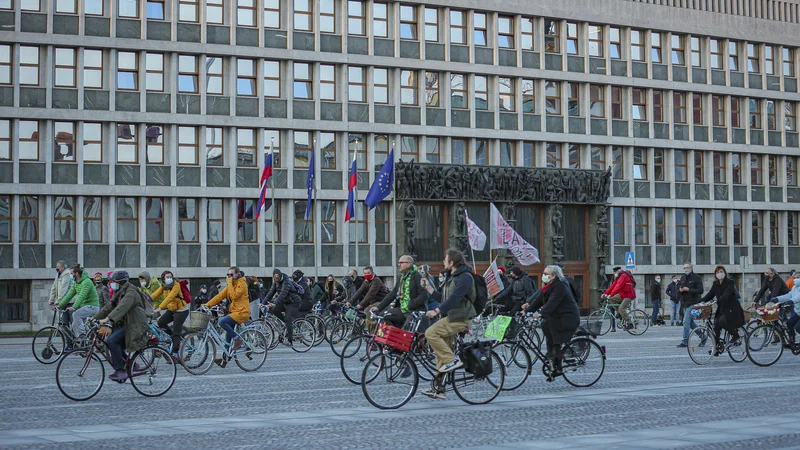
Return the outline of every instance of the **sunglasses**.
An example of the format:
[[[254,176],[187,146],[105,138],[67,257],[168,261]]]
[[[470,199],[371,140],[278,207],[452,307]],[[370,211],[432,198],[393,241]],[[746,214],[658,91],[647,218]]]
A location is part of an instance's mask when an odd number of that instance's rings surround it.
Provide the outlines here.
[[[236,275],[233,273],[227,273],[227,277],[233,277]]]

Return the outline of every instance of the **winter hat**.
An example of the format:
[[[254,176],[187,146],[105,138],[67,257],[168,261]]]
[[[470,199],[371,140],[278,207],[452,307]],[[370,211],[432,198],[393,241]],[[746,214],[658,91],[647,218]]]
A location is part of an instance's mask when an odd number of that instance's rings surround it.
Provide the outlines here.
[[[506,268],[503,266],[498,266],[498,271],[503,272],[501,273],[506,274]]]
[[[612,271],[616,272],[617,271],[621,270],[621,266],[615,266],[617,267],[613,267]]]
[[[343,278],[343,281],[348,282],[352,282],[353,280],[351,276],[348,275]]]
[[[273,275],[281,275],[282,273],[279,268],[278,270],[277,268],[273,270]]]
[[[119,269],[121,270],[116,270],[111,273],[110,279],[113,281],[127,281],[129,278],[129,273],[125,270]]]
[[[212,283],[213,286],[219,286],[221,284],[220,280],[214,280]]]
[[[207,289],[207,286],[205,285],[201,285],[200,289]]]
[[[523,274],[523,273],[522,269],[518,266],[512,266],[510,270],[514,275],[518,276],[522,276]]]

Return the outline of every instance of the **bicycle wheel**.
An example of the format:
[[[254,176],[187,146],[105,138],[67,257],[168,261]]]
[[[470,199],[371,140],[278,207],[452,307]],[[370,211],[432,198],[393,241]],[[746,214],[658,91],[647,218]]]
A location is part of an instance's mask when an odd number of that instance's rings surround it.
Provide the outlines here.
[[[704,326],[700,326],[692,330],[687,340],[687,350],[692,361],[699,365],[704,365],[710,362],[713,356],[716,345],[716,339],[713,334],[712,330]]]
[[[105,378],[105,370],[104,365],[98,355],[89,350],[74,350],[63,355],[58,364],[56,371],[57,386],[63,395],[72,400],[81,401],[89,400],[99,392],[103,385]]]
[[[451,383],[454,391],[461,400],[469,404],[485,404],[493,401],[504,387],[505,373],[503,361],[495,351],[491,351],[492,371],[488,376],[477,377],[467,371],[462,367],[452,372],[451,379]]]
[[[418,363],[422,366],[418,372],[421,380],[429,382],[433,380],[436,373],[436,357],[426,338],[424,336],[418,338],[416,342],[416,347],[414,350],[414,355]]]
[[[267,357],[267,342],[265,336],[259,331],[252,328],[241,333],[240,336],[245,344],[234,352],[234,359],[237,365],[243,370],[247,372],[255,371],[262,367]]]
[[[629,316],[629,321],[632,326],[625,329],[632,335],[640,335],[646,332],[649,327],[650,322],[650,318],[648,314],[644,311],[639,309],[631,309]]]
[[[319,316],[314,314],[310,314],[304,318],[311,323],[314,328],[315,334],[313,345],[315,347],[321,344],[325,339],[324,331],[325,333],[324,323],[323,319]]]
[[[301,318],[293,321],[292,325],[293,327],[293,336],[292,349],[296,352],[301,353],[308,352],[313,347],[316,337],[316,333],[313,325],[308,320]]]
[[[331,333],[329,342],[333,353],[337,356],[341,356],[341,352],[344,346],[354,335],[355,324],[351,322],[343,321],[337,323]]]
[[[607,314],[605,309],[598,309],[589,314],[587,320],[587,324],[594,322],[600,322],[601,324],[599,335],[601,336],[607,334],[611,330],[612,324],[612,317],[611,312]]]
[[[419,381],[418,369],[412,359],[406,354],[401,355],[387,352],[374,354],[367,362],[363,369],[361,379],[362,392],[367,400],[374,406],[380,409],[397,409],[404,405],[415,395]]]
[[[32,343],[32,349],[35,359],[42,364],[51,364],[57,362],[60,357],[64,352],[65,344],[65,338],[62,332],[56,327],[48,326],[39,330],[34,337]]]
[[[542,346],[543,340],[542,336],[539,333],[536,328],[530,328],[523,331],[518,337],[517,341],[523,344],[531,357],[531,366],[535,365],[539,360],[539,353]]]
[[[179,358],[181,363],[190,374],[197,375],[202,375],[209,371],[216,355],[216,347],[212,340],[206,338],[204,332],[194,332],[185,337],[179,348]]]
[[[254,323],[254,329],[258,330],[264,337],[266,342],[267,348],[266,346],[267,351],[271,347],[273,340],[277,340],[273,330],[269,323],[263,320],[259,320]]]
[[[515,390],[524,384],[530,374],[532,365],[530,355],[526,349],[520,344],[516,342],[501,342],[494,345],[493,349],[499,356],[503,363],[505,371],[505,378],[502,389],[508,391]]]
[[[324,339],[330,344],[330,337],[332,332],[334,328],[338,323],[341,319],[339,316],[334,315],[330,315],[324,318]]]
[[[343,374],[348,381],[354,384],[360,384],[364,367],[373,355],[383,350],[377,343],[374,343],[371,336],[356,336],[348,341],[343,348],[340,358],[340,368]]]
[[[177,364],[173,361],[170,353],[159,346],[147,346],[134,353],[127,364],[128,375],[132,385],[137,392],[146,397],[158,397],[169,391],[174,384],[177,372]]]
[[[748,336],[746,348],[748,358],[755,364],[762,367],[770,366],[779,360],[782,355],[784,347],[784,343],[783,336],[777,332],[772,324],[766,323],[755,328]]]
[[[266,336],[264,337],[269,337],[268,344],[268,350],[274,350],[279,344],[284,332],[284,327],[275,325],[272,321],[264,320],[259,330]]]
[[[731,334],[726,331],[724,333],[724,340],[729,357],[735,362],[740,363],[747,359],[747,333],[745,327],[740,327],[738,330],[739,339],[737,341],[733,341]]]
[[[588,387],[594,385],[602,376],[604,372],[605,362],[605,354],[602,348],[592,339],[584,337],[579,337],[571,340],[564,350],[562,365],[563,376],[566,381],[573,386],[578,387]]]

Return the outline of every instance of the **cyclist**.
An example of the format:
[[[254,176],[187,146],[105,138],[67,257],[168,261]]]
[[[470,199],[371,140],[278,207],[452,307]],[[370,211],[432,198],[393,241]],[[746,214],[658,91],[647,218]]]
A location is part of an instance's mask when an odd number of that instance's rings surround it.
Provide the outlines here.
[[[226,341],[229,347],[234,339],[232,350],[233,352],[243,345],[243,341],[234,328],[237,324],[241,324],[250,318],[250,310],[247,279],[243,275],[237,266],[233,266],[228,269],[226,282],[227,286],[215,296],[210,301],[203,306],[208,307],[212,307],[218,304],[227,298],[229,301],[228,309],[229,313],[218,322],[221,327],[226,331]],[[221,367],[225,367],[227,363],[226,359],[218,358],[214,362]]]
[[[630,329],[634,326],[629,323],[628,310],[631,303],[635,300],[636,296],[634,285],[632,280],[627,271],[623,271],[619,265],[612,269],[614,274],[614,281],[600,297],[618,305],[618,312],[625,324],[625,329]]]
[[[322,297],[320,301],[322,305],[328,307],[344,289],[341,284],[335,281],[334,275],[329,274],[326,279],[324,286],[324,291]]]
[[[342,279],[343,290],[334,298],[332,303],[331,303],[328,308],[332,314],[338,312],[342,304],[350,303],[353,297],[355,296],[356,290],[353,280],[351,276],[347,275]]]
[[[286,334],[287,340],[284,345],[291,347],[293,340],[293,328],[292,324],[294,320],[299,314],[299,308],[301,303],[301,299],[297,285],[285,274],[278,269],[274,269],[273,274],[273,283],[262,304],[267,304],[273,314],[280,319],[283,320],[286,327]],[[302,272],[296,270],[295,274],[299,273],[302,280]]]
[[[143,271],[138,275],[139,283],[140,290],[146,294],[151,296],[155,292],[162,286],[157,279],[151,277],[150,273],[147,271]],[[153,298],[153,304],[154,308],[158,308],[160,304],[164,301],[164,292],[161,295]]]
[[[109,303],[93,317],[103,326],[98,332],[101,336],[107,336],[106,340],[112,359],[111,363],[115,371],[109,378],[113,381],[124,382],[128,377],[125,367],[126,359],[125,351],[133,353],[146,345],[148,328],[145,307],[145,302],[150,300],[138,288],[129,282],[129,273],[124,270],[115,270],[110,277],[110,287],[114,290],[114,294]],[[114,322],[114,331],[112,332],[109,322]]]
[[[305,288],[307,282],[303,272],[299,270],[293,271],[292,279],[293,285],[299,296],[301,301],[298,309],[299,315],[303,316],[313,309],[314,302],[311,290]]]
[[[494,303],[498,303],[503,306],[504,314],[508,314],[512,315],[519,311],[526,299],[532,295],[535,290],[532,282],[526,273],[524,273],[520,267],[515,265],[509,269],[510,285],[494,299]]]
[[[93,277],[94,279],[95,289],[98,295],[99,307],[102,309],[110,300],[110,292],[108,288],[108,277],[103,275],[101,272],[96,272]]]
[[[738,342],[740,338],[737,330],[745,324],[744,317],[744,312],[738,300],[738,296],[734,282],[728,276],[726,269],[721,264],[714,268],[715,279],[708,293],[701,299],[701,303],[709,301],[716,297],[717,301],[717,309],[714,318],[714,335],[719,342],[720,333],[723,328],[732,335],[733,342]],[[716,348],[714,354],[716,355],[720,353],[722,349]],[[724,342],[719,344],[724,346]]]
[[[371,308],[371,311],[383,311],[391,305],[392,309],[388,310],[384,320],[391,325],[396,327],[401,328],[412,318],[411,311],[427,311],[428,293],[425,287],[429,283],[417,270],[412,257],[408,255],[402,255],[398,261],[398,268],[401,276],[400,280],[384,298],[382,302],[376,307]]]
[[[72,333],[77,340],[85,334],[84,319],[88,318],[95,314],[100,310],[97,292],[93,281],[88,277],[88,272],[79,265],[75,265],[70,270],[70,276],[74,283],[68,292],[61,300],[59,304],[59,308],[65,308],[74,297],[74,301],[71,306],[67,309],[72,315]],[[67,342],[68,347],[72,347],[72,342]]]
[[[164,296],[164,300],[156,308],[154,312],[158,312],[164,309],[166,310],[160,317],[157,322],[158,326],[172,336],[172,347],[171,351],[175,359],[177,357],[183,325],[189,314],[190,305],[185,301],[180,283],[169,270],[161,273],[159,288],[151,294],[151,298],[155,299]],[[173,325],[172,328],[168,327],[171,321]]]
[[[356,304],[358,309],[365,310],[370,310],[374,307],[377,307],[386,296],[389,291],[384,284],[381,279],[374,275],[374,271],[372,266],[367,266],[363,268],[364,276],[364,282],[351,300],[351,304]],[[366,324],[369,331],[374,331],[376,324],[376,320],[367,314]],[[350,304],[345,305],[350,307]]]
[[[774,300],[779,303],[788,303],[790,302],[794,304],[790,317],[786,323],[788,331],[788,344],[792,345],[795,344],[795,336],[798,323],[800,323],[800,272],[797,272],[792,275],[793,287],[789,293],[775,297]]]
[[[691,314],[692,306],[700,302],[703,291],[702,279],[699,275],[693,272],[693,264],[689,263],[685,263],[683,267],[684,269],[684,274],[681,279],[681,286],[679,290],[681,297],[681,305],[684,311],[683,318],[683,335],[682,342],[677,346],[680,348],[686,348],[688,344],[688,338],[691,330],[697,327]]]
[[[358,273],[356,269],[351,269],[348,271],[348,275],[352,278],[356,291],[360,289],[364,281],[364,278],[358,275]]]
[[[764,279],[761,288],[754,296],[751,304],[751,308],[756,306],[756,305],[763,297],[763,304],[769,302],[772,298],[787,294],[791,291],[787,285],[777,273],[774,268],[767,268],[764,274]],[[769,291],[769,294],[765,296],[766,291]]]
[[[69,271],[66,270],[66,264],[62,259],[56,263],[56,269],[57,275],[50,290],[49,299],[49,305],[54,305],[62,299],[70,289],[73,283]],[[68,311],[64,311],[60,318],[60,324],[69,325],[70,321],[70,314]]]

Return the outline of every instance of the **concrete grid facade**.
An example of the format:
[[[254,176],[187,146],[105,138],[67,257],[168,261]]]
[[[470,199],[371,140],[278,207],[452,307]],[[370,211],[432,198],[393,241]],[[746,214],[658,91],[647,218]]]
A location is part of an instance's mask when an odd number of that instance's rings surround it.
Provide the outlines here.
[[[343,267],[374,265],[382,277],[393,273],[396,214],[388,201],[366,215],[361,209],[359,261],[355,261],[355,228],[344,226],[347,174],[353,150],[358,149],[360,199],[393,146],[397,159],[449,163],[597,169],[614,166],[608,266],[623,264],[625,251],[637,252],[637,275],[672,274],[688,259],[706,274],[719,262],[740,275],[745,296],[767,265],[784,272],[800,262],[800,188],[798,184],[798,87],[800,32],[797,1],[687,1],[568,0],[553,6],[506,0],[488,12],[476,1],[425,2],[217,0],[0,0],[0,280],[48,280],[56,260],[78,261],[92,269],[148,267],[153,274],[172,267],[180,278],[217,278],[233,263],[261,276],[269,266],[300,268],[308,273],[341,275]],[[250,219],[259,191],[259,175],[268,149],[276,151],[277,228],[270,227],[271,212]],[[314,225],[304,223],[307,156],[316,139],[318,191]],[[6,288],[28,299],[0,299],[5,302],[39,302],[33,289]]]

